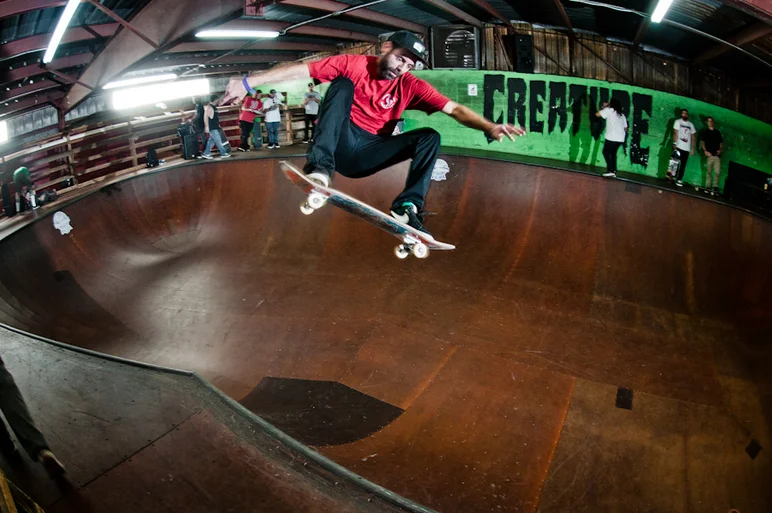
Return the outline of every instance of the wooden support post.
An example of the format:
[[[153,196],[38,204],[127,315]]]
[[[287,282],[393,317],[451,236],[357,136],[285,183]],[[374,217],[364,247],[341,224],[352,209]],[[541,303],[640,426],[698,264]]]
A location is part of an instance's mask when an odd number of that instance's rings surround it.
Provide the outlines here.
[[[138,166],[138,158],[136,148],[134,133],[132,124],[129,124],[129,144],[130,152],[132,160],[132,166],[134,167]]]
[[[287,135],[287,144],[289,145],[293,144],[294,140],[293,132],[292,127],[292,117],[290,108],[285,108],[285,123]],[[283,93],[286,99],[286,93]]]

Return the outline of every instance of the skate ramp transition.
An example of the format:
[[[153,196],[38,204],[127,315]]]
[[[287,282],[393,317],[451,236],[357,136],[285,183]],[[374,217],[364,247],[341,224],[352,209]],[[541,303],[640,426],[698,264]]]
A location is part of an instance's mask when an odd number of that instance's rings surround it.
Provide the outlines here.
[[[396,239],[329,205],[308,217],[298,211],[304,195],[282,177],[276,160],[239,160],[183,166],[112,184],[61,209],[71,220],[73,231],[62,236],[49,215],[0,242],[0,321],[18,329],[88,349],[151,364],[191,370],[287,434],[369,480],[437,511],[620,511],[629,503],[654,511],[772,510],[769,486],[772,409],[770,330],[772,323],[772,224],[721,204],[619,180],[478,158],[445,156],[450,168],[447,180],[434,183],[427,202],[427,227],[441,240],[458,245],[454,252],[433,252],[427,260],[394,258]],[[335,187],[385,211],[405,180],[405,164],[360,181],[336,177]]]

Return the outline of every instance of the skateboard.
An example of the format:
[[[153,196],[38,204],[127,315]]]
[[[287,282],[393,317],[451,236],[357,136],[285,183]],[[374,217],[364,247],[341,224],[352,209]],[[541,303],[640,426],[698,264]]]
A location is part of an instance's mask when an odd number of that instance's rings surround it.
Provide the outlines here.
[[[435,240],[432,236],[421,232],[401,222],[371,206],[332,188],[324,186],[308,179],[305,174],[287,161],[280,161],[280,168],[289,181],[302,189],[308,196],[305,202],[300,205],[300,209],[303,214],[309,215],[321,208],[328,202],[333,205],[362,219],[391,234],[402,242],[395,248],[395,255],[401,259],[407,258],[411,253],[418,258],[424,258],[428,257],[430,250],[453,250],[456,246]]]
[[[678,151],[674,150],[668,163],[667,178],[671,180],[675,180],[676,178],[681,161],[680,160],[680,155]]]

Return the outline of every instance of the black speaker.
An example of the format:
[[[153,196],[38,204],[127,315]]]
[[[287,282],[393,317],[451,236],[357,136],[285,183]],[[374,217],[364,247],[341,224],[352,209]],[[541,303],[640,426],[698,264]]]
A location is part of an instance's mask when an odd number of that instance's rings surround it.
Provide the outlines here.
[[[192,134],[190,135],[186,135],[182,137],[183,159],[193,159],[197,157],[199,153],[199,149],[198,134]]]
[[[503,40],[507,49],[509,57],[513,65],[514,71],[522,73],[534,73],[534,63],[533,40],[532,36],[520,34],[504,36]]]
[[[759,170],[730,161],[726,180],[724,184],[724,195],[730,199],[761,207],[767,207],[770,199],[764,188],[765,184],[770,177],[769,175]]]

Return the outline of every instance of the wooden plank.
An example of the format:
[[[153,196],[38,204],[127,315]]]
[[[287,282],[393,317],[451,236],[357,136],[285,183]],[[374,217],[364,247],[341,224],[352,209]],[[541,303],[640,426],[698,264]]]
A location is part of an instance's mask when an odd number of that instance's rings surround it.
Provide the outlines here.
[[[62,182],[66,181],[67,179],[74,178],[74,177],[70,175],[66,175],[50,181],[42,184],[36,184],[36,188],[39,189],[43,189]]]

